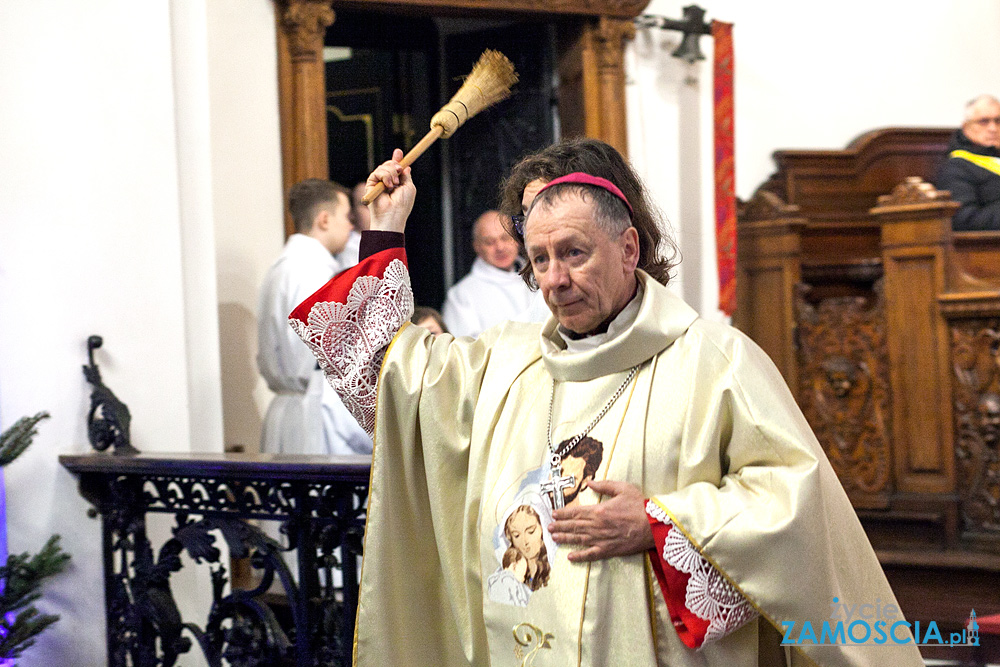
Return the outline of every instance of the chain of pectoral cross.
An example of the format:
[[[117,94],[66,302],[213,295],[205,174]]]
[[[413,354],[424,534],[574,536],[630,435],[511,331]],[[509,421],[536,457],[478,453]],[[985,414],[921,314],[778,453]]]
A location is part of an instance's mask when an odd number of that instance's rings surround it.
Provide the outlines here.
[[[541,483],[540,488],[542,493],[550,496],[552,509],[559,509],[565,506],[564,490],[572,487],[576,484],[575,475],[563,476],[561,461],[597,424],[605,416],[625,390],[636,374],[640,365],[633,366],[625,379],[612,396],[608,402],[584,430],[568,441],[557,452],[552,442],[552,418],[554,406],[555,382],[553,377],[547,428],[547,443],[550,454],[549,460],[550,466],[549,479]]]

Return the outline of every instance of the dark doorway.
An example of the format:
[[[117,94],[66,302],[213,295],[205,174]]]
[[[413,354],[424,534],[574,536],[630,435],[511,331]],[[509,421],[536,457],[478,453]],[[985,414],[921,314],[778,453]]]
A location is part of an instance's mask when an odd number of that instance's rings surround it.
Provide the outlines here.
[[[448,286],[469,271],[474,255],[471,246],[471,225],[481,212],[497,206],[499,183],[519,157],[552,143],[557,132],[554,123],[554,29],[550,24],[453,17],[437,19],[338,9],[336,21],[326,32],[327,112],[330,178],[348,186],[365,179],[373,167],[388,158],[395,146],[407,151],[427,132],[431,117],[455,92],[481,52],[488,47],[500,50],[513,61],[521,77],[512,98],[478,115],[452,137],[438,142],[415,163],[412,173],[419,192],[407,231],[407,250],[415,298],[419,304],[440,307]]]
[[[506,26],[465,31],[445,37],[446,70],[449,80],[458,79],[469,71],[484,49],[495,49],[505,54],[514,64],[520,79],[511,97],[482,113],[465,126],[450,140],[449,157],[456,280],[468,272],[475,257],[472,247],[472,224],[481,213],[498,205],[499,186],[517,160],[552,143],[555,137],[553,72],[555,31],[553,25],[542,23],[513,23]],[[450,22],[442,22],[444,28]]]

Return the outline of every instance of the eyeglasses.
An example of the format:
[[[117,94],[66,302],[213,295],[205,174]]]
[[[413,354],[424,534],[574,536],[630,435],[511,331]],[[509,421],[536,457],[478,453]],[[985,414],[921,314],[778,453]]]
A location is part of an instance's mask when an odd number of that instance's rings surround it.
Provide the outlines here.
[[[982,127],[986,127],[991,124],[994,124],[1000,126],[1000,116],[996,117],[990,117],[975,119],[970,120],[969,122]]]

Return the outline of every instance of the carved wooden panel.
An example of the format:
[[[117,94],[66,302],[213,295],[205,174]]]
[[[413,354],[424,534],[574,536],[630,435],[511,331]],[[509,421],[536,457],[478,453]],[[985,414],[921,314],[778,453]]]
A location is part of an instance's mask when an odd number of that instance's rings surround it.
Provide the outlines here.
[[[928,181],[932,180],[941,162],[945,159],[953,128],[885,128],[868,132],[855,139],[844,150],[780,150],[773,153],[778,169],[762,187],[779,195],[784,201],[801,206],[801,213],[814,223],[857,222],[873,220],[869,209],[876,204],[877,197],[889,192],[908,176],[919,176]]]
[[[875,285],[871,297],[855,296],[825,298],[814,304],[809,299],[810,286],[799,284],[796,291],[796,308],[798,328],[799,403],[845,488],[857,507],[884,506],[892,489],[891,474],[892,466],[889,441],[891,413],[883,286],[880,280]]]
[[[742,205],[738,213],[737,308],[733,315],[733,324],[753,338],[774,361],[793,392],[799,387],[796,361],[794,287],[802,280],[801,261],[801,233],[808,221],[798,215],[798,207],[786,204],[772,193],[760,189],[750,201]]]
[[[961,517],[965,530],[974,533],[995,532],[1000,536],[1000,317],[978,319],[956,320],[951,323],[956,444],[955,453],[957,467]]]
[[[948,286],[951,291],[973,292],[983,290],[1000,290],[1000,231],[980,231],[978,232],[956,232],[952,234],[952,246],[949,253]]]

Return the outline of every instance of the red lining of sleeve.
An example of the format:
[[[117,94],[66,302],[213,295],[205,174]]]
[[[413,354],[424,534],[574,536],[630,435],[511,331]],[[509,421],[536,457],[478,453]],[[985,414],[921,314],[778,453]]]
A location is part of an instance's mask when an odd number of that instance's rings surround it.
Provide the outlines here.
[[[658,582],[675,629],[682,642],[689,648],[696,649],[702,647],[710,622],[695,616],[685,605],[686,588],[690,575],[679,571],[668,564],[662,557],[664,544],[671,530],[676,530],[673,526],[663,523],[652,517],[647,515],[654,537],[655,547],[649,551],[650,561]]]
[[[322,302],[346,303],[348,295],[359,277],[368,276],[382,277],[387,267],[392,261],[398,259],[407,265],[407,259],[405,249],[401,247],[393,247],[376,253],[337,275],[294,309],[289,318],[298,320],[304,323],[308,322],[308,316],[314,304]]]

